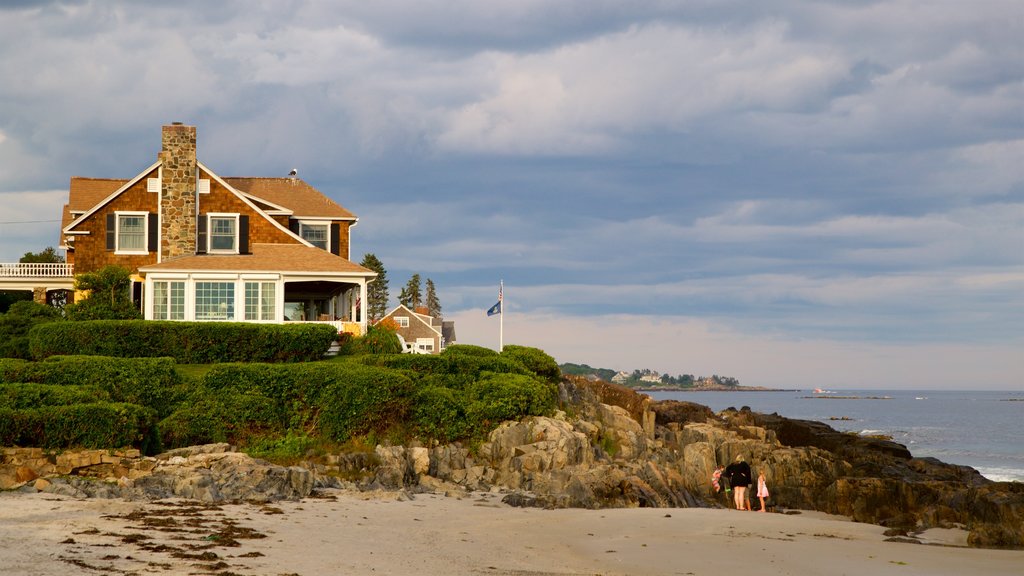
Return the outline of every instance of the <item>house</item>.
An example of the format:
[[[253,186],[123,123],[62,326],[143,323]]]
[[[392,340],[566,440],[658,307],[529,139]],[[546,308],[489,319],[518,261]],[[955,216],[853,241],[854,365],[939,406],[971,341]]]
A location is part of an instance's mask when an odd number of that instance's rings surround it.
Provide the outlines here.
[[[176,123],[162,128],[162,146],[156,161],[128,180],[72,177],[62,222],[62,245],[76,274],[94,271],[113,264],[132,270],[133,296],[147,319],[166,320],[263,322],[323,321],[357,334],[365,333],[366,321],[358,303],[367,301],[367,285],[377,274],[350,261],[350,230],[358,222],[356,216],[295,176],[272,178],[235,178],[219,176],[196,158],[196,127]]]
[[[419,353],[437,354],[450,344],[454,343],[454,322],[443,322],[439,319],[428,315],[426,307],[419,307],[414,311],[400,304],[378,321],[378,323],[389,321],[396,325],[396,333],[400,336],[408,351]],[[449,335],[449,339],[444,338],[447,331]]]

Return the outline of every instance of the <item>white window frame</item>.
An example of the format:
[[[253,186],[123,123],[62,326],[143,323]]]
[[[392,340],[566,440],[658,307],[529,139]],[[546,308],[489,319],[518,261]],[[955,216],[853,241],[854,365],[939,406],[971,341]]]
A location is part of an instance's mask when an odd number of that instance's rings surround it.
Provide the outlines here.
[[[216,254],[239,254],[239,228],[240,218],[238,213],[207,213],[207,253]],[[233,244],[231,249],[214,248],[214,219],[219,220],[233,220]]]
[[[408,316],[395,316],[393,318],[397,325],[402,328],[408,328],[410,324]]]
[[[131,255],[148,254],[148,239],[149,233],[148,229],[149,219],[149,213],[137,211],[115,211],[115,254],[122,255]],[[122,249],[122,238],[121,225],[122,217],[140,217],[142,220],[142,247],[139,249]]]
[[[242,316],[241,321],[248,322],[272,322],[277,320],[277,314],[279,307],[278,303],[279,283],[273,280],[246,278],[241,279],[243,297]],[[256,284],[256,318],[249,318],[248,284]],[[273,290],[273,301],[269,310],[269,314],[265,314],[264,303],[268,286]]]
[[[150,300],[151,304],[148,305],[151,311],[151,318],[157,320],[185,320],[188,311],[187,283],[183,278],[174,279],[169,278],[167,279],[159,279],[153,281],[153,294]],[[156,294],[158,284],[162,284],[167,285],[166,300],[163,304],[166,306],[167,318],[157,318],[156,308],[158,301]],[[181,308],[179,312],[180,316],[175,317],[175,313],[173,295],[173,289],[175,284],[179,285],[182,292]]]
[[[432,353],[434,350],[434,338],[416,338],[416,349],[420,351],[428,352]]]
[[[306,228],[324,228],[324,245],[323,249],[329,252],[331,251],[331,221],[327,220],[299,220],[299,236],[314,246],[320,248],[313,242],[305,237],[304,232]]]

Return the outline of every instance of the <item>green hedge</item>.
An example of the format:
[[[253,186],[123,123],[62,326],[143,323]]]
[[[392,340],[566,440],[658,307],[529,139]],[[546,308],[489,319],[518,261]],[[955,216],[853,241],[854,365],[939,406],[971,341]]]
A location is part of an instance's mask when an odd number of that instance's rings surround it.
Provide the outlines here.
[[[92,356],[64,356],[50,358],[40,362],[29,362],[10,359],[0,360],[0,381],[7,382],[47,384],[65,386],[94,386],[106,391],[114,402],[125,402],[153,408],[161,416],[168,415],[176,403],[181,379],[171,358],[119,358]]]
[[[160,445],[156,427],[156,416],[153,410],[133,404],[100,402],[67,406],[46,406],[34,409],[18,410],[0,408],[0,446],[30,446],[48,448],[107,448],[136,447],[148,455],[159,451]]]
[[[374,366],[405,370],[410,370],[420,375],[437,374],[470,376],[474,378],[484,372],[519,374],[530,375],[531,371],[516,359],[492,355],[451,354],[431,355],[409,354],[383,354],[381,355],[367,355],[358,358],[359,362],[369,366]]]
[[[442,356],[461,355],[465,355],[487,357],[498,356],[498,352],[489,348],[475,345],[459,344],[454,344],[449,346],[442,352]]]
[[[261,362],[301,362],[321,359],[338,336],[336,329],[327,324],[300,323],[276,324],[123,320],[98,320],[75,322],[54,322],[33,327],[29,333],[31,354],[37,359],[57,355],[91,355],[125,357],[171,357],[183,364],[199,364],[242,361]]]
[[[165,443],[170,447],[217,441],[239,442],[258,434],[282,436],[295,429],[343,442],[354,434],[386,430],[389,426],[407,420],[415,386],[408,376],[399,371],[369,368],[357,363],[318,362],[314,363],[284,365],[251,363],[218,365],[205,374],[196,393],[160,424]]]
[[[538,348],[515,345],[506,345],[501,352],[501,356],[518,362],[540,377],[549,382],[558,383],[561,378],[561,371],[555,359]]]
[[[65,386],[45,384],[0,383],[0,408],[5,408],[17,410],[36,408],[47,406],[59,406],[110,401],[110,397],[107,392],[96,386]]]

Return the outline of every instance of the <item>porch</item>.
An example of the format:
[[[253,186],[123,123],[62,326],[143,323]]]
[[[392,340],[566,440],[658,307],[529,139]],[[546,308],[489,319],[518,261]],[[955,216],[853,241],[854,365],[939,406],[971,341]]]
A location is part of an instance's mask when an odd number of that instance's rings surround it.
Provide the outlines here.
[[[60,290],[74,290],[74,270],[73,264],[63,263],[0,263],[0,291],[33,291],[33,298],[38,302],[46,303],[46,293]]]

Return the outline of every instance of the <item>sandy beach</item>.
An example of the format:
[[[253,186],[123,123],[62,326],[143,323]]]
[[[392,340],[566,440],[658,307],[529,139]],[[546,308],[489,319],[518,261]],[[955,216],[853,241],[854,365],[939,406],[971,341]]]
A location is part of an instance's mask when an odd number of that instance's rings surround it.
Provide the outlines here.
[[[208,574],[258,576],[348,574],[629,575],[708,575],[728,573],[800,574],[955,575],[972,573],[1018,575],[1024,563],[1024,551],[964,549],[962,531],[931,531],[923,539],[936,545],[886,542],[883,528],[813,512],[794,514],[744,512],[720,509],[673,509],[551,510],[512,508],[501,503],[501,494],[479,493],[459,498],[422,494],[410,499],[400,493],[330,492],[294,503],[206,505],[174,500],[146,503],[94,499],[80,500],[46,494],[0,493],[0,574],[7,576],[41,576],[75,574]]]

